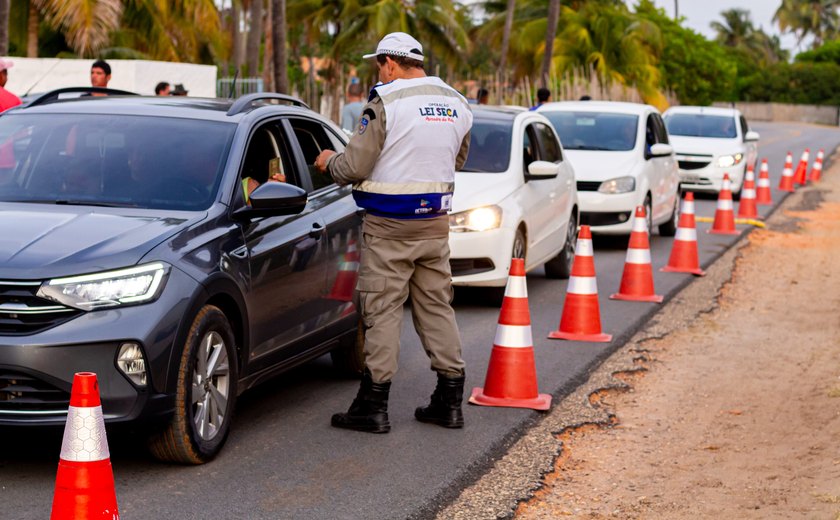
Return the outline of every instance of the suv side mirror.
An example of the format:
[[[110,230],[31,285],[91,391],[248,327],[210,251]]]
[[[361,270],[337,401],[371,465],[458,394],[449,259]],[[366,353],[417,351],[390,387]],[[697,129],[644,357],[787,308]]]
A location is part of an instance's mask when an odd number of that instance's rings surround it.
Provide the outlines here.
[[[760,133],[753,131],[749,131],[745,134],[744,138],[744,142],[755,142],[759,141],[760,137]]]
[[[661,157],[670,156],[673,152],[673,148],[670,144],[658,143],[650,146],[650,157]]]
[[[528,170],[526,175],[526,179],[536,179],[534,180],[553,178],[557,176],[560,171],[560,165],[546,161],[533,161],[528,166]]]
[[[250,195],[251,206],[244,206],[236,210],[232,215],[238,220],[250,220],[254,218],[298,214],[305,208],[308,199],[306,191],[299,187],[283,182],[269,181],[258,186]]]

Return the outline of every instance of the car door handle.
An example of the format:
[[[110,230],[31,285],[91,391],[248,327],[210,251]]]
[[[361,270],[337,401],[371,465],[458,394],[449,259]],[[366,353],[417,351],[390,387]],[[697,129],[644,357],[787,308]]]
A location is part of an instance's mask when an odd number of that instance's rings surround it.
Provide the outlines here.
[[[319,224],[316,223],[312,225],[312,228],[309,233],[309,236],[317,240],[320,239],[323,234],[324,228],[324,227]]]

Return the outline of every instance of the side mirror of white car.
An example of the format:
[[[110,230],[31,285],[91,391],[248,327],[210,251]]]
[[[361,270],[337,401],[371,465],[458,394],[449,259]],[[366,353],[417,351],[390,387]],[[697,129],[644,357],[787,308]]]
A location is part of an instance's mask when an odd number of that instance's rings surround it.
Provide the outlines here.
[[[745,142],[755,141],[759,141],[760,137],[760,133],[753,131],[749,131],[745,134],[744,139]]]
[[[658,143],[651,146],[650,151],[650,155],[653,157],[657,157],[670,156],[673,152],[673,148],[670,144]]]
[[[528,166],[528,175],[534,178],[549,178],[556,177],[560,170],[560,165],[546,161],[533,161]]]

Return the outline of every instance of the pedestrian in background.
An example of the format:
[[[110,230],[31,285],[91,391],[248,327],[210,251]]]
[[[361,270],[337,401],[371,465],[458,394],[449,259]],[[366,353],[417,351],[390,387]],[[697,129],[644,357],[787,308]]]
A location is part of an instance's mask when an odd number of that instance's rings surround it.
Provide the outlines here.
[[[358,286],[365,337],[365,369],[359,391],[347,412],[332,415],[332,426],[375,433],[390,432],[387,406],[391,381],[397,370],[404,302],[411,296],[413,323],[438,379],[429,405],[415,409],[416,419],[450,428],[463,427],[462,398],[465,379],[460,337],[451,303],[452,293],[448,238],[449,230],[448,218],[454,186],[454,172],[463,166],[468,154],[472,114],[464,96],[438,78],[426,76],[423,67],[424,57],[421,44],[407,33],[395,32],[382,38],[375,53],[363,56],[376,59],[380,83],[372,91],[354,135],[343,153],[325,150],[316,158],[315,167],[330,174],[339,185],[352,184],[355,202],[366,210]]]
[[[484,88],[479,88],[477,92],[476,101],[477,99],[477,104],[482,105],[487,105],[489,100],[489,91]]]
[[[349,85],[347,92],[347,99],[342,111],[341,122],[341,127],[348,132],[353,132],[359,123],[364,104],[361,100],[362,88],[361,83],[355,82]]]
[[[90,74],[90,80],[93,87],[107,88],[111,77],[111,67],[105,60],[97,60],[92,64]],[[105,95],[103,94],[91,94],[94,95]]]
[[[155,88],[155,96],[169,96],[171,90],[169,82],[159,82]]]
[[[171,90],[170,95],[173,96],[187,96],[188,94],[188,90],[186,90],[183,84],[175,84],[173,89]]]
[[[544,87],[538,89],[537,94],[537,100],[538,100],[537,104],[531,107],[530,110],[533,111],[540,107],[543,104],[549,101],[551,96],[550,90]]]
[[[20,105],[21,101],[19,97],[5,89],[8,79],[8,69],[13,67],[13,62],[9,60],[0,58],[0,112],[4,112],[10,108]]]

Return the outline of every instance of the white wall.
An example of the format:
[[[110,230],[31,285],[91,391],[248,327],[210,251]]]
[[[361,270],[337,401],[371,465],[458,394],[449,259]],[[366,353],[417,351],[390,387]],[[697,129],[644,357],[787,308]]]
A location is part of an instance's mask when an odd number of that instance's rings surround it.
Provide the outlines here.
[[[181,63],[139,60],[107,60],[112,69],[112,76],[108,87],[126,90],[145,95],[153,95],[155,85],[162,80],[171,84],[182,83],[189,92],[189,96],[204,97],[216,97],[216,84],[217,70],[215,66]],[[9,70],[9,79],[5,89],[21,97],[27,93],[42,93],[59,88],[90,85],[90,66],[96,60],[88,59],[84,60],[70,59],[9,57],[14,66]]]

